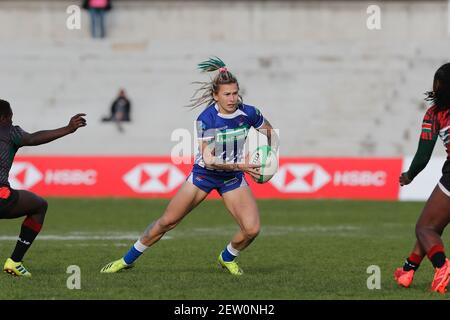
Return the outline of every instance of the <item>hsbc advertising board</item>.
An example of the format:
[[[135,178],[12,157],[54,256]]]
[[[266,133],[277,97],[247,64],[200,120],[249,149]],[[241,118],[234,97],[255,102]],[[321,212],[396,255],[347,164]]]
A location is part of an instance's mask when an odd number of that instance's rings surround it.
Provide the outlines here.
[[[278,198],[317,198],[352,199],[397,200],[399,191],[398,178],[402,165],[402,160],[397,158],[391,159],[331,158],[281,158],[278,173],[270,180],[269,185],[257,185],[252,188],[260,198],[270,198],[274,194]]]
[[[170,157],[77,157],[55,156],[51,157],[31,156],[17,156],[10,173],[10,183],[13,188],[30,190],[46,196],[83,197],[152,197],[169,198],[173,196],[191,171],[192,164],[173,164]],[[404,161],[400,158],[367,159],[363,158],[280,158],[278,173],[266,184],[257,184],[248,175],[246,178],[257,198],[317,198],[391,200],[399,200],[398,178]],[[212,192],[210,198],[220,198],[216,192]]]

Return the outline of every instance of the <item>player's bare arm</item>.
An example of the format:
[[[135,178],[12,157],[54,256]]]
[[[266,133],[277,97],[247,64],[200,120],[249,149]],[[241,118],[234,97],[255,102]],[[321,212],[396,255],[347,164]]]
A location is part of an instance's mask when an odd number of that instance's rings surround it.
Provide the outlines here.
[[[214,154],[214,144],[203,141],[200,141],[200,145],[203,156],[204,161],[207,168],[229,171],[241,171],[245,172],[249,174],[253,177],[257,179],[260,177],[260,173],[256,169],[262,166],[259,164],[248,164],[248,157],[246,157],[245,163],[237,163],[229,164],[217,163],[217,159]]]
[[[67,135],[73,133],[78,129],[87,125],[86,119],[84,118],[87,114],[81,113],[77,114],[71,118],[67,126],[52,130],[44,130],[29,134],[25,134],[23,137],[22,142],[24,146],[34,146],[48,143],[52,141]]]
[[[277,153],[279,148],[279,137],[278,135],[273,128],[273,127],[267,119],[264,119],[264,123],[261,127],[257,129],[258,131],[266,136],[268,140],[268,145],[272,148],[275,153]]]

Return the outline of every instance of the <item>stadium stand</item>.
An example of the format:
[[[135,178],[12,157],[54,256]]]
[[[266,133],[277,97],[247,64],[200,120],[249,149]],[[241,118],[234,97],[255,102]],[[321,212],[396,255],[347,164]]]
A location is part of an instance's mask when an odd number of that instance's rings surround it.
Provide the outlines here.
[[[72,114],[81,111],[88,113],[89,127],[77,137],[72,137],[30,150],[24,147],[22,154],[133,154],[168,155],[174,143],[170,141],[171,132],[178,127],[193,130],[193,122],[198,113],[184,108],[195,88],[190,82],[205,79],[195,68],[197,63],[212,55],[219,55],[239,78],[246,102],[260,107],[281,131],[282,145],[281,154],[285,156],[397,156],[414,153],[420,128],[420,118],[424,112],[423,92],[430,89],[433,72],[448,58],[443,54],[449,51],[446,2],[433,1],[417,3],[405,1],[382,2],[382,30],[371,31],[366,28],[366,2],[350,1],[242,1],[225,3],[218,1],[114,1],[115,8],[108,17],[109,36],[104,40],[90,39],[88,13],[81,11],[82,30],[68,30],[65,26],[68,15],[65,10],[74,1],[0,1],[0,39],[4,45],[0,45],[0,83],[3,98],[10,100],[14,109],[16,122],[29,132],[65,123]],[[120,86],[125,87],[133,100],[133,124],[126,127],[126,134],[119,134],[113,124],[103,124],[100,120]],[[81,135],[83,143],[77,143]]]

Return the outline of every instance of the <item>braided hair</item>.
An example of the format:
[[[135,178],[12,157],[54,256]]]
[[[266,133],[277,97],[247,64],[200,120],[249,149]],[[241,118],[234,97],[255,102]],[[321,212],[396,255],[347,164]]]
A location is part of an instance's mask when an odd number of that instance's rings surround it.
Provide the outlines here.
[[[446,63],[439,68],[436,72],[434,76],[433,91],[429,91],[425,93],[427,97],[424,99],[427,101],[432,101],[436,106],[438,110],[450,110],[450,63]]]
[[[237,80],[235,76],[228,70],[224,62],[220,58],[216,57],[212,57],[207,60],[202,62],[198,64],[198,68],[203,72],[209,72],[220,71],[214,78],[211,78],[209,82],[202,82],[198,81],[192,83],[201,86],[195,91],[190,100],[190,104],[186,106],[193,109],[198,107],[204,105],[208,106],[215,102],[213,95],[219,93],[220,85],[229,84],[236,84],[239,90],[239,85]],[[243,99],[239,94],[239,100],[238,104],[243,104]]]

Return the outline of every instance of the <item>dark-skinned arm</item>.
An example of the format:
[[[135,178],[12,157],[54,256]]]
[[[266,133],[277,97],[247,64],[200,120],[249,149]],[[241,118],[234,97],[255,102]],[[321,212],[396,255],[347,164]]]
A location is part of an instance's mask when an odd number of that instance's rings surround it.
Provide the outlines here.
[[[431,157],[437,138],[435,134],[431,140],[420,139],[419,141],[418,148],[413,159],[411,164],[407,172],[402,173],[399,180],[401,186],[406,185],[412,182],[415,177],[425,168],[429,161]]]
[[[21,141],[21,145],[26,146],[34,146],[38,145],[45,144],[52,141],[72,133],[76,131],[78,128],[86,126],[86,120],[83,118],[86,114],[81,113],[76,115],[71,118],[69,123],[67,126],[52,130],[44,130],[29,134],[27,133],[22,136]]]

